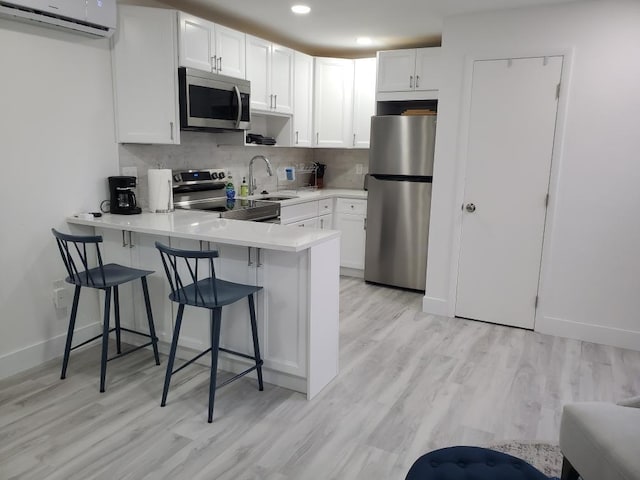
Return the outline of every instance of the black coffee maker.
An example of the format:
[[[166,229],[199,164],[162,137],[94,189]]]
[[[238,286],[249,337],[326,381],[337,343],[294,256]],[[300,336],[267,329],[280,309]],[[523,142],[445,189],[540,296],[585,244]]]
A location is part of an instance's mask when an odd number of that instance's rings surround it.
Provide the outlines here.
[[[141,208],[137,206],[136,196],[133,189],[136,187],[136,177],[132,176],[108,176],[110,196],[110,213],[117,214],[137,214],[141,213]]]

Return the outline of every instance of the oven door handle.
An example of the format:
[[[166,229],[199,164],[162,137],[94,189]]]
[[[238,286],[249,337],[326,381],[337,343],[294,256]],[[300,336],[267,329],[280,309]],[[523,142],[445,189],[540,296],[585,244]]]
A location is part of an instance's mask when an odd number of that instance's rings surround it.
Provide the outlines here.
[[[241,95],[239,89],[237,85],[234,85],[234,89],[238,103],[238,109],[235,128],[238,129],[240,126],[242,114],[242,102]]]

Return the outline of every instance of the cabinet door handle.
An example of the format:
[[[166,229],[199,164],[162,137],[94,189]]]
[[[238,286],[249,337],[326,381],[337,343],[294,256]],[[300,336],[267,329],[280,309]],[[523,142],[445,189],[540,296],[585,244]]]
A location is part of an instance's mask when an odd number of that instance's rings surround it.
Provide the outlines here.
[[[410,77],[409,88],[413,88],[413,75],[410,75]]]
[[[320,228],[323,229],[324,227],[324,219],[320,219]]]
[[[273,107],[273,94],[271,94],[269,95],[270,99],[270,103],[269,108],[272,109]]]
[[[133,242],[132,232],[130,231],[128,232],[129,240],[129,248],[133,248],[135,246]]]
[[[222,57],[219,57],[218,60],[218,73],[221,73],[222,71]]]
[[[364,221],[364,229],[366,232],[367,228],[367,219],[365,216]]]
[[[355,148],[356,144],[356,135],[354,132],[353,137],[353,145]]]
[[[127,243],[125,237],[125,232],[123,229],[122,234],[122,247],[126,247],[127,245]]]
[[[252,260],[251,259],[251,248],[253,247],[247,247],[248,257],[248,266],[252,266],[253,264]]]
[[[319,143],[319,132],[317,132],[316,135],[316,145],[320,144]]]
[[[170,140],[173,141],[174,141],[174,122],[170,122]]]
[[[415,86],[417,88],[419,88],[419,79],[420,79],[419,75],[416,75]]]
[[[299,131],[296,131],[295,133],[296,137],[295,142],[296,146],[299,142]]]
[[[277,94],[274,94],[274,107],[272,108],[277,109]]]
[[[261,267],[263,265],[261,262],[261,250],[260,248],[256,248],[257,263],[257,267]]]
[[[211,70],[215,72],[217,69],[217,56],[212,56],[211,59],[212,60],[211,65]]]

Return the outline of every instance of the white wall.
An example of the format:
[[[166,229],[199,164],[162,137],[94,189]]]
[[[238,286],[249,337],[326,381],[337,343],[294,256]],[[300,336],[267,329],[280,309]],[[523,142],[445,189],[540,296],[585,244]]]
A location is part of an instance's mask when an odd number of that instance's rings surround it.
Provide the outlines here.
[[[511,56],[565,52],[570,60],[569,76],[563,79],[560,130],[562,137],[554,158],[549,215],[543,255],[543,274],[535,329],[540,331],[598,342],[640,349],[640,90],[640,3],[608,1],[566,4],[562,6],[506,10],[483,14],[451,17],[445,20],[442,47],[444,76],[440,97],[426,295],[423,303],[426,311],[448,315],[454,313],[463,185],[464,118],[470,82],[469,66],[474,58],[493,56],[504,58]]]
[[[68,230],[63,218],[76,212],[97,210],[100,201],[107,196],[106,176],[118,174],[117,148],[115,143],[109,41],[0,19],[0,153],[3,181],[0,190],[1,264],[0,287],[0,378],[62,354],[68,319],[67,309],[55,310],[52,300],[53,281],[64,278],[64,268],[50,231],[51,227]],[[81,327],[96,322],[97,296],[82,294],[81,302],[89,313],[78,319]]]

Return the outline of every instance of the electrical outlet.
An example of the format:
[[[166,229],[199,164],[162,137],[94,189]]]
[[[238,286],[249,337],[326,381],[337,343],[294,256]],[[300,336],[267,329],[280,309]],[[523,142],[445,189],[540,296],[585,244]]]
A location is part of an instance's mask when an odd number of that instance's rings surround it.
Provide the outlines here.
[[[133,166],[131,167],[122,167],[122,175],[125,176],[132,176],[137,178],[137,167]]]
[[[53,301],[56,308],[60,309],[68,307],[69,303],[69,291],[63,287],[54,288],[53,293]]]
[[[357,164],[356,165],[356,174],[363,174],[363,164],[359,163]]]

